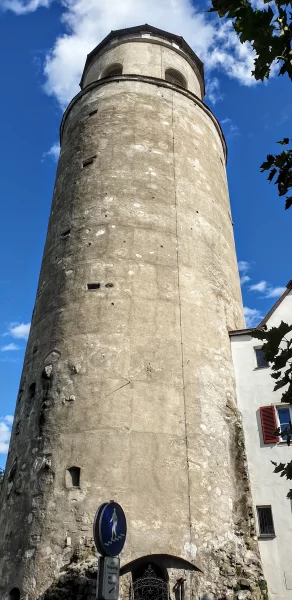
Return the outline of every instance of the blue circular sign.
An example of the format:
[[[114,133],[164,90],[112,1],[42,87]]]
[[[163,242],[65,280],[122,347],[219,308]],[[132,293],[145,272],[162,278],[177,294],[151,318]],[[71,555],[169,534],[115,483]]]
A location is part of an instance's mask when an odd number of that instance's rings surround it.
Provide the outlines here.
[[[95,516],[93,528],[94,539],[98,552],[104,556],[116,557],[120,554],[125,544],[127,528],[126,518],[122,508],[117,502],[109,502],[101,505],[98,509]]]

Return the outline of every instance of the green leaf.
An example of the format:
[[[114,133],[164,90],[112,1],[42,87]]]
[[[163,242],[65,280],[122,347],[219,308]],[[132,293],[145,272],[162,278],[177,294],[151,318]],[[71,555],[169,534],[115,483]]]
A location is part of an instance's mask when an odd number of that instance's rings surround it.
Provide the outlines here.
[[[285,465],[284,463],[281,463],[277,464],[277,465],[274,470],[274,473],[279,473],[284,471],[285,469]]]
[[[266,338],[266,331],[265,331],[262,329],[255,329],[250,332],[251,337],[261,340],[265,340]]]
[[[271,169],[270,173],[267,179],[271,182],[277,172],[277,170],[278,169],[275,168]]]
[[[290,480],[292,479],[292,461],[288,463],[287,464],[285,468],[285,474],[287,479]]]
[[[272,372],[271,377],[275,379],[278,379],[281,375],[281,371],[277,371],[279,372],[273,373]]]

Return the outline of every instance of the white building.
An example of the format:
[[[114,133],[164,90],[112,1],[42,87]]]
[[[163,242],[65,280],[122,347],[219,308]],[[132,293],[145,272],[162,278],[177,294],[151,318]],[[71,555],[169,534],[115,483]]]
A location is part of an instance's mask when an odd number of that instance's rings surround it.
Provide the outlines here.
[[[292,459],[292,450],[282,438],[274,439],[274,433],[276,428],[292,420],[292,406],[281,404],[281,390],[273,392],[274,383],[269,366],[264,360],[260,341],[250,336],[250,329],[230,332],[231,345],[236,378],[238,405],[242,414],[243,426],[245,435],[247,456],[260,550],[265,575],[268,585],[270,600],[292,600],[292,505],[287,495],[292,483],[274,473],[271,461],[286,463]],[[292,323],[292,279],[287,285],[287,289],[260,324],[258,328],[266,324],[268,328],[279,325],[281,321]]]

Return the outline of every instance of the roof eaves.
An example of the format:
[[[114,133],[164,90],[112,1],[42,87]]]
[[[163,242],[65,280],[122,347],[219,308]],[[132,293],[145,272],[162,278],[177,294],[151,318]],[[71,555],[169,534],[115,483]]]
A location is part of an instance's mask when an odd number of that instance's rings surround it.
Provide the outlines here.
[[[269,319],[290,292],[292,289],[292,279],[286,284],[286,289],[275,304],[273,306],[267,314],[258,325],[257,327],[253,328],[248,328],[239,330],[235,330],[229,331],[229,336],[232,336],[247,335],[255,329],[262,329],[266,324]]]
[[[259,324],[256,329],[260,329],[264,326],[265,326],[267,322],[269,319],[277,309],[279,306],[290,292],[292,289],[292,280],[291,280],[286,284],[286,289],[280,297],[267,314],[264,318]]]
[[[236,330],[232,330],[228,332],[229,334],[229,336],[235,336],[251,334],[249,333],[254,330],[252,329],[254,328],[245,328],[247,329]]]

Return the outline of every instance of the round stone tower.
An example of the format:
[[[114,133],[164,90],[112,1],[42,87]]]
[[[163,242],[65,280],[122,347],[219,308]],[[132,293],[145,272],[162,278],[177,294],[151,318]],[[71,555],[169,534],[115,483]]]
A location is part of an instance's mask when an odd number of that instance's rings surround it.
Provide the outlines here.
[[[1,500],[1,598],[8,600],[94,599],[95,595],[96,558],[92,538],[92,524],[97,505],[112,499],[122,504],[128,519],[128,537],[121,559],[122,570],[121,597],[144,600],[147,578],[156,581],[159,591],[153,599],[210,597],[236,599],[243,575],[248,598],[261,598],[257,583],[261,575],[254,532],[242,430],[236,406],[235,386],[228,330],[244,327],[244,323],[225,168],[226,147],[221,128],[209,108],[203,103],[204,79],[202,63],[182,38],[147,25],[111,32],[87,57],[79,94],[70,102],[61,123],[61,152],[31,331],[26,353]]]

